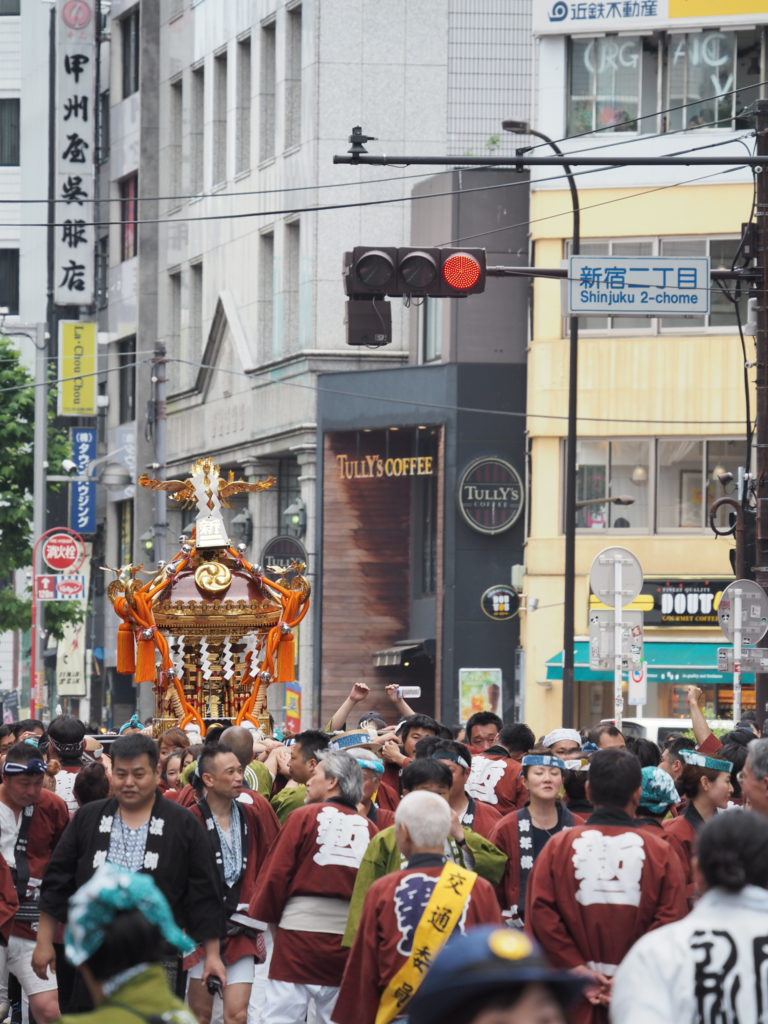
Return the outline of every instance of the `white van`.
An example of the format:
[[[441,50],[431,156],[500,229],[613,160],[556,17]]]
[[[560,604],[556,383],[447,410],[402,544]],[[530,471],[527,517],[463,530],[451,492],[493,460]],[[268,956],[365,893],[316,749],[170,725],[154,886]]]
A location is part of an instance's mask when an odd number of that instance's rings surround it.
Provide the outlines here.
[[[689,718],[623,718],[622,723],[622,731],[625,736],[646,737],[661,746],[670,733],[692,733],[692,726]],[[719,729],[730,730],[734,728],[734,720],[708,719],[707,723],[712,730]],[[601,724],[613,724],[613,719],[602,720]]]

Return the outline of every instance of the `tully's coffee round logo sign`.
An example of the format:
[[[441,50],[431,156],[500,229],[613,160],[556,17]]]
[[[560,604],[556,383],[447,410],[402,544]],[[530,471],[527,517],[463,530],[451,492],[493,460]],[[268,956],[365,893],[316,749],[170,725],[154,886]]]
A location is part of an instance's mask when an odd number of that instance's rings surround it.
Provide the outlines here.
[[[464,471],[459,481],[458,500],[460,511],[466,523],[479,532],[492,535],[509,529],[518,519],[523,507],[524,489],[521,477],[510,463],[495,457],[482,457],[472,462]]]
[[[274,537],[266,544],[261,555],[261,561],[266,577],[288,584],[297,573],[292,568],[293,563],[300,562],[307,564],[307,552],[302,543],[295,537],[286,535]]]

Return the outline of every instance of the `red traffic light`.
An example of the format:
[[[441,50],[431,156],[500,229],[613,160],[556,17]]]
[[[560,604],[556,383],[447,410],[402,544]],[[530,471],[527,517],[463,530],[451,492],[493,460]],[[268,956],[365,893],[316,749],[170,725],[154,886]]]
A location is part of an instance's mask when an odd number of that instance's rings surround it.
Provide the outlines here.
[[[478,259],[466,252],[455,252],[446,258],[443,264],[442,270],[444,281],[449,287],[458,291],[466,291],[472,289],[481,277],[482,269]]]
[[[446,297],[458,297],[485,291],[486,255],[484,249],[358,246],[344,256],[345,293],[352,299],[389,296]]]

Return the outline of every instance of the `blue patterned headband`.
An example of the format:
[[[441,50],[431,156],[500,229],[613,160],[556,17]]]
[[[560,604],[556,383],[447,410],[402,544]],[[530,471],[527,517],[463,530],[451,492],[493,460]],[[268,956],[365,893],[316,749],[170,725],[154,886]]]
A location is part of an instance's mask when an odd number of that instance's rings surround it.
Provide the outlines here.
[[[687,764],[698,767],[707,768],[718,771],[723,771],[730,772],[733,767],[733,763],[729,761],[710,756],[698,751],[690,749],[682,749],[679,753],[680,758]]]
[[[560,769],[561,771],[565,770],[566,766],[565,762],[560,758],[554,755],[546,754],[525,754],[522,759],[522,766],[525,767],[535,765],[540,765],[554,767]]]
[[[464,769],[469,770],[470,766],[464,757],[463,757],[456,751],[449,749],[438,749],[433,752],[431,756],[433,759],[444,760],[450,760],[457,764]]]
[[[73,965],[78,966],[88,960],[103,944],[110,925],[119,911],[139,910],[147,920],[158,928],[165,940],[185,953],[191,952],[196,944],[176,924],[168,902],[150,875],[130,872],[107,861],[94,874],[70,899],[65,937],[66,956]]]
[[[365,758],[353,750],[348,752],[360,766],[361,768],[373,770],[375,773],[384,775],[384,762],[377,757]]]

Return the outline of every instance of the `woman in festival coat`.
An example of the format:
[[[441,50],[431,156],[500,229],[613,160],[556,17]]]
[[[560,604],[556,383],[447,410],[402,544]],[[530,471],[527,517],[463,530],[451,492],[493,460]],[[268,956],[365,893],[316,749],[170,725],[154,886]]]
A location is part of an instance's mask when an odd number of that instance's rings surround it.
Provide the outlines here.
[[[528,794],[528,801],[525,806],[504,816],[491,833],[491,841],[508,856],[504,877],[496,890],[505,916],[512,927],[522,928],[528,878],[536,858],[552,835],[579,822],[569,810],[558,800],[565,764],[561,759],[544,751],[535,751],[522,758],[522,774]]]
[[[685,749],[680,751],[680,757],[686,764],[677,786],[680,794],[689,798],[683,813],[664,822],[666,837],[673,848],[678,852],[686,872],[686,895],[691,906],[695,893],[692,862],[697,835],[704,824],[720,810],[726,809],[733,790],[730,775],[732,763],[697,751]]]
[[[195,1024],[196,1018],[171,991],[162,963],[173,945],[181,952],[188,952],[195,944],[177,925],[166,900],[149,875],[132,873],[107,861],[73,896],[69,903],[65,946],[66,958],[80,970],[96,1008],[83,1014],[66,1014],[59,1018],[59,1024],[132,1024],[161,1021],[171,1024]]]
[[[768,819],[751,811],[734,810],[712,816],[699,833],[694,873],[702,896],[692,911],[680,921],[655,930],[651,935],[641,937],[624,958],[614,978],[610,1020],[616,1024],[633,1021],[649,1024],[710,1021],[758,1022],[765,1019],[766,919],[768,915]]]

